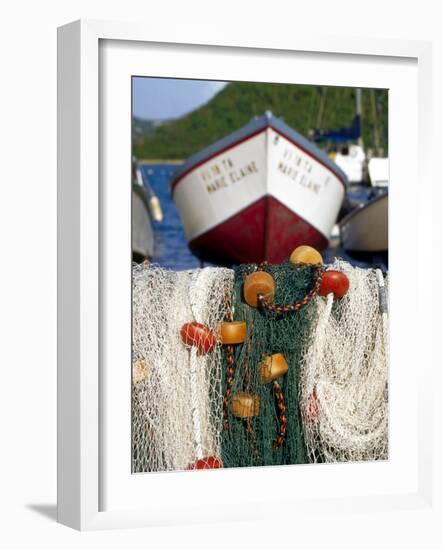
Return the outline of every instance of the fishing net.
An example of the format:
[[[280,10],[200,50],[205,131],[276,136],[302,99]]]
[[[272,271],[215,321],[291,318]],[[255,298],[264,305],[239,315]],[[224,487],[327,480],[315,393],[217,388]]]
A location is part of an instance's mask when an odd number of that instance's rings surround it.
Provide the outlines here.
[[[179,272],[168,271],[149,264],[133,265],[132,472],[167,471],[210,467],[236,467],[384,459],[388,452],[388,420],[387,383],[388,371],[387,278],[378,270],[357,268],[339,259],[332,264],[323,268],[344,272],[350,284],[348,293],[341,300],[316,296],[321,280],[321,267],[288,263],[274,265],[240,265],[236,269],[208,268]],[[263,272],[276,284],[273,301],[260,300],[258,307],[251,307],[245,297],[245,278]],[[234,321],[247,326],[244,341],[230,345],[222,344],[221,323],[229,325]],[[193,340],[185,327],[207,330],[202,341]]]
[[[340,300],[334,302],[331,294],[326,299],[318,297],[314,300],[318,318],[302,360],[300,400],[304,423],[305,439],[310,462],[332,462],[386,459],[388,452],[388,403],[387,399],[388,357],[387,301],[388,279],[383,277],[381,271],[354,267],[341,260],[336,260],[331,268],[345,273],[350,283],[349,292]]]
[[[184,324],[194,321],[205,325],[215,332],[225,314],[224,297],[232,291],[233,271],[221,268],[207,268],[191,271],[178,272],[166,271],[157,266],[142,264],[133,268],[133,345],[132,472],[180,470],[188,468],[198,460],[207,457],[219,457],[222,414],[222,397],[221,382],[222,356],[219,343],[209,354],[198,354],[196,348],[184,346],[180,333]]]
[[[227,424],[223,432],[222,453],[224,466],[249,466],[303,463],[307,461],[299,404],[299,370],[303,349],[307,347],[312,325],[316,317],[316,308],[310,301],[300,310],[280,314],[260,308],[249,307],[243,300],[243,287],[245,276],[258,268],[254,265],[242,265],[236,269],[232,302],[234,319],[246,321],[247,327],[247,338],[245,344],[236,348],[235,355],[233,382],[231,386],[230,401],[239,395],[252,395],[258,398],[259,414],[246,419],[236,417],[227,406]],[[288,304],[301,300],[313,286],[315,269],[310,266],[297,267],[287,262],[280,265],[268,265],[265,270],[275,279],[276,288],[274,304]],[[263,383],[260,366],[265,358],[282,353],[288,365],[288,371],[277,380],[278,387],[273,383]],[[284,432],[282,436],[279,402],[283,404],[286,420]],[[225,394],[227,387],[226,369],[223,374],[223,385]],[[278,445],[278,437],[283,437],[283,443]]]

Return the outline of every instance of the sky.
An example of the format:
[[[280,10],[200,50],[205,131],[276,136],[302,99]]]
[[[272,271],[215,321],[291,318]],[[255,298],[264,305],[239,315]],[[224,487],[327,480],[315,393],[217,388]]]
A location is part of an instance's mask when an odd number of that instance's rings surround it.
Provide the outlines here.
[[[197,108],[208,101],[227,84],[219,81],[187,80],[160,78],[133,77],[133,113],[136,117],[147,119],[162,120],[179,117]]]

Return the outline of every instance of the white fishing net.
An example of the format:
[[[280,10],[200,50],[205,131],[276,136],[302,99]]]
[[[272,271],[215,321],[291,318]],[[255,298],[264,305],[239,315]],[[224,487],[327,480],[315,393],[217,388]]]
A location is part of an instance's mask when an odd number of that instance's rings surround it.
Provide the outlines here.
[[[379,270],[361,269],[341,260],[337,260],[328,268],[346,273],[350,283],[349,291],[342,299],[334,302],[331,294],[326,298],[317,297],[318,321],[315,325],[310,345],[303,356],[300,387],[300,404],[303,418],[305,438],[310,462],[332,462],[386,459],[388,454],[388,399],[387,394],[388,360],[387,294],[388,282]]]
[[[219,342],[208,354],[198,354],[196,346],[186,347],[179,333],[185,323],[196,322],[206,325],[217,335],[217,329],[225,314],[225,297],[232,294],[233,271],[222,268],[208,268],[179,272],[168,271],[146,263],[133,266],[133,388],[132,439],[133,443],[132,472],[165,471],[186,469],[199,460],[209,457],[221,457],[220,440],[222,416],[221,353]]]

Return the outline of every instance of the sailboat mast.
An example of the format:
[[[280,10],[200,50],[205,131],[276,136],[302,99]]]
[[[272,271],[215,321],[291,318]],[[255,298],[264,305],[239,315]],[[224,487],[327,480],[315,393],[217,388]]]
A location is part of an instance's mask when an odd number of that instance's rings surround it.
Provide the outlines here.
[[[359,118],[360,127],[361,129],[362,109],[362,89],[360,88],[356,88],[355,99],[356,97],[356,114]],[[360,129],[360,134],[358,140],[358,146],[359,144],[362,148],[363,144],[362,133]]]
[[[377,110],[375,92],[374,88],[371,91],[371,101],[373,121],[373,133],[374,145],[377,155],[382,155],[380,144],[379,134],[378,131]]]

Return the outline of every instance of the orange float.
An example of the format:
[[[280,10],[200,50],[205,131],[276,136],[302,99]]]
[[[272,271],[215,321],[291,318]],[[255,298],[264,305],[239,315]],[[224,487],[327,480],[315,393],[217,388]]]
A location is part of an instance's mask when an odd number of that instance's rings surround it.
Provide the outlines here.
[[[263,271],[257,271],[248,275],[247,275],[244,281],[243,290],[244,299],[247,304],[253,307],[258,307],[258,295],[260,294],[264,296],[268,301],[272,301],[275,293],[275,281],[271,275]]]
[[[247,329],[246,322],[242,321],[231,321],[221,323],[219,330],[219,335],[221,343],[227,345],[233,345],[243,343],[246,339]]]
[[[288,372],[288,364],[283,354],[277,353],[270,356],[268,356],[258,365],[260,381],[265,384],[277,379],[282,376]]]

